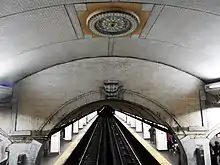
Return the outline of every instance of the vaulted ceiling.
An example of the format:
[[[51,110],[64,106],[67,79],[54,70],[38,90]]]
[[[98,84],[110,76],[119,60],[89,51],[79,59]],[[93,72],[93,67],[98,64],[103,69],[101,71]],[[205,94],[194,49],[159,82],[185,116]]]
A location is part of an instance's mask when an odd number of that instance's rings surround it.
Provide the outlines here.
[[[0,0],[0,83],[4,84],[16,82],[30,75],[52,66],[63,63],[80,59],[109,56],[126,57],[135,58],[163,64],[177,69],[192,75],[204,81],[208,81],[213,82],[220,79],[220,67],[219,63],[220,59],[220,0],[137,0],[133,1],[125,0],[119,2],[128,2],[130,3],[119,4],[129,7],[138,8],[139,12],[147,12],[145,23],[138,33],[133,35],[119,38],[94,37],[93,35],[87,34],[83,22],[82,13],[100,7],[106,3],[111,1],[104,0],[100,1],[90,0],[85,1],[81,0]],[[117,5],[118,1],[112,2]]]

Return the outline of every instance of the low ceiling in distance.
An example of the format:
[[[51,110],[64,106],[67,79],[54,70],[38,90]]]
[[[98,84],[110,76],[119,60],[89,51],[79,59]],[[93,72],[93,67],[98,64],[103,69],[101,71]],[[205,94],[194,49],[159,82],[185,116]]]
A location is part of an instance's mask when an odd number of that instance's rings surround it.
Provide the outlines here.
[[[219,63],[220,41],[220,4],[219,0],[204,0],[198,1],[194,0],[190,1],[186,0],[179,1],[173,0],[165,0],[162,2],[159,0],[150,0],[134,1],[122,1],[113,3],[106,1],[94,1],[70,0],[0,0],[0,83],[14,83],[30,75],[49,67],[62,63],[79,59],[108,56],[131,57],[159,63],[170,66],[194,76],[204,81],[210,82],[214,82],[220,79],[220,67]],[[128,36],[117,38],[109,38],[96,36],[86,30],[85,17],[86,13],[112,4],[116,5],[123,6],[141,17],[141,29]]]
[[[71,123],[75,120],[77,120],[83,116],[85,116],[90,113],[96,111],[100,111],[104,107],[109,106],[109,107],[121,112],[125,113],[128,115],[134,115],[139,118],[141,119],[145,118],[145,122],[151,123],[152,121],[154,125],[156,122],[157,124],[162,125],[167,127],[168,126],[166,122],[162,120],[155,115],[150,112],[150,110],[137,104],[121,100],[101,100],[103,101],[94,102],[90,104],[86,104],[86,105],[81,107],[77,109],[67,116],[58,122],[58,123],[54,128],[53,127],[54,131],[59,130],[67,125]]]

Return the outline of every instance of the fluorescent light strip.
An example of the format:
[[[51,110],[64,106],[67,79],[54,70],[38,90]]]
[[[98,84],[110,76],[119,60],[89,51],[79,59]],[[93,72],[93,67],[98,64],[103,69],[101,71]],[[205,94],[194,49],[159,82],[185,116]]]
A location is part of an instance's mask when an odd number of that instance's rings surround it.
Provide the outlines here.
[[[216,84],[212,84],[208,85],[208,87],[209,89],[220,88],[220,83]]]

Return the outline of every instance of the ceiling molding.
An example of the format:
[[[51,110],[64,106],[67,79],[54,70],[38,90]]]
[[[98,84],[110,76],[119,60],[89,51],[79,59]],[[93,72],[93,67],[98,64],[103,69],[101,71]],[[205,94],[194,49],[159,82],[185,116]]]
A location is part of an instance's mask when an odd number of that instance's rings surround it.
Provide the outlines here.
[[[11,0],[9,0],[9,3],[3,0],[2,4],[9,6],[15,7],[17,3],[19,9],[11,8],[17,11],[22,10],[26,11],[17,12],[18,15],[22,13],[29,12],[25,16],[30,14],[34,11],[42,9],[48,9],[55,7],[64,7],[68,16],[68,20],[72,23],[72,26],[75,31],[76,36],[74,37],[70,39],[68,34],[64,37],[63,41],[56,41],[56,39],[49,41],[45,40],[45,44],[43,43],[43,39],[40,46],[33,43],[31,46],[26,49],[19,51],[19,44],[15,45],[15,51],[6,51],[10,55],[6,56],[4,55],[1,61],[3,63],[9,61],[9,64],[15,63],[15,65],[21,61],[23,57],[17,57],[24,54],[29,56],[28,52],[37,54],[42,48],[42,56],[39,56],[38,61],[40,63],[42,62],[41,68],[36,63],[35,67],[38,69],[32,72],[29,65],[26,66],[19,70],[19,68],[16,72],[12,66],[11,74],[6,75],[1,81],[13,79],[18,82],[25,78],[30,76],[34,74],[52,67],[66,63],[92,58],[99,58],[108,56],[124,58],[131,58],[160,64],[171,67],[178,70],[186,73],[192,76],[197,78],[206,83],[215,82],[219,80],[218,73],[215,73],[212,78],[206,71],[201,69],[203,65],[197,68],[198,64],[202,63],[201,59],[197,64],[195,59],[199,59],[199,55],[194,58],[189,65],[184,66],[184,64],[187,64],[187,61],[180,63],[175,63],[178,59],[170,60],[155,57],[149,57],[149,55],[145,58],[144,54],[145,48],[142,53],[140,50],[140,57],[135,57],[134,52],[130,53],[125,51],[124,56],[122,50],[119,51],[119,53],[113,51],[116,50],[117,40],[109,42],[108,50],[106,54],[102,53],[96,57],[89,57],[83,54],[83,50],[80,49],[80,53],[75,55],[82,56],[77,59],[72,59],[75,58],[74,54],[66,61],[62,60],[61,55],[57,53],[56,56],[58,60],[54,60],[54,62],[49,63],[43,62],[43,58],[46,57],[45,53],[47,50],[52,52],[49,48],[50,45],[53,48],[57,46],[56,44],[69,43],[74,45],[73,41],[82,39],[83,37],[82,31],[78,31],[81,29],[75,6],[78,6],[77,10],[83,10],[87,9],[88,5],[87,4],[92,5],[98,3],[103,3],[103,0],[99,2],[95,1],[84,1],[70,2],[60,2],[56,1],[49,3],[37,0],[33,0],[33,4],[27,6],[16,1],[15,4],[10,3]],[[159,43],[173,45],[175,49],[172,53],[170,57],[174,57],[174,53],[183,52],[180,56],[182,60],[184,56],[183,53],[188,53],[187,60],[188,60],[193,59],[189,56],[195,52],[195,54],[199,54],[202,56],[208,56],[209,52],[204,53],[200,51],[201,46],[194,49],[195,46],[188,47],[183,45],[187,42],[179,44],[175,44],[175,41],[171,42],[164,41],[159,39],[145,39],[145,38],[153,26],[160,14],[164,7],[169,7],[178,8],[175,10],[184,9],[206,13],[212,14],[208,10],[193,9],[190,7],[185,7],[182,5],[176,5],[161,3],[147,3],[147,0],[144,2],[134,2],[137,4],[143,4],[153,6],[153,10],[149,19],[146,27],[142,30],[142,34],[141,39],[158,42],[158,45],[154,48],[160,48]],[[134,45],[135,50],[144,46],[145,42],[143,42],[138,39],[140,44]],[[214,62],[211,59],[204,68],[206,68]],[[118,1],[121,3],[131,3],[131,1]],[[218,66],[214,65],[211,70],[210,68],[210,72],[214,70]],[[201,2],[201,6],[205,7],[204,6],[209,4]],[[3,10],[0,14],[10,12],[10,11]],[[82,42],[86,48],[87,42],[82,41]],[[155,10],[156,12],[155,18],[152,17]],[[160,53],[152,51],[156,56]],[[213,7],[212,1],[208,7]],[[16,42],[20,41],[21,39],[17,37]],[[209,53],[215,57],[216,54],[211,54],[212,52]],[[37,55],[32,57],[37,59]],[[23,45],[28,42],[25,40]],[[107,0],[104,3],[111,2]],[[220,16],[220,12],[219,14],[213,14]],[[12,59],[16,57],[16,61]],[[174,4],[174,1],[169,2]],[[152,46],[149,42],[149,47]],[[91,51],[91,54],[96,54]],[[5,43],[7,46],[7,39]],[[70,53],[74,52],[72,49]],[[151,24],[149,21],[152,19]],[[98,47],[96,44],[95,49]],[[90,46],[94,46],[91,43]],[[165,45],[164,47],[169,48]],[[54,35],[51,35],[49,38]],[[73,38],[75,37],[79,39]],[[88,43],[91,41],[90,39]],[[204,43],[202,46],[204,47]],[[4,50],[2,53],[4,54]],[[13,37],[10,38],[13,39]],[[148,42],[145,43],[148,44]],[[23,75],[23,77],[20,76]]]
[[[151,60],[143,58],[128,56],[122,56],[112,55],[114,56],[102,55],[104,56],[90,57],[85,57],[72,60],[65,62],[57,63],[53,65],[49,66],[37,71],[27,75],[16,81],[15,80],[15,84],[21,81],[26,78],[31,76],[42,71],[55,67],[59,65],[63,65],[64,64],[73,62],[82,60],[93,59],[104,58],[108,58],[115,57],[125,59],[123,58],[128,59],[130,59],[128,58],[133,59],[140,60],[144,61],[158,64],[167,66],[168,67],[179,70],[180,71],[192,76],[196,78],[205,83],[208,82],[202,79],[202,78],[197,76],[182,69],[165,63]]]
[[[76,4],[85,4],[85,1],[83,0],[75,2],[73,2],[58,2],[53,4],[49,4],[41,5],[35,7],[31,7],[28,9],[18,9],[19,11],[9,12],[5,14],[0,14],[0,19],[5,17],[9,17],[13,15],[17,15],[22,13],[29,12],[40,9],[53,7],[72,4],[78,5]],[[220,12],[208,10],[201,7],[200,8],[198,7],[186,6],[179,4],[171,4],[155,2],[147,2],[139,1],[141,2],[135,1],[135,2],[132,0],[132,3],[143,4],[150,4],[157,5],[168,6],[177,8],[181,8],[190,10],[200,12],[206,13],[214,15],[220,16]],[[90,0],[92,1],[86,1],[86,3],[103,3],[103,1],[95,0],[97,1]],[[131,3],[131,1],[125,0],[119,2],[123,3]],[[105,0],[104,3],[112,3],[112,1],[110,0]]]

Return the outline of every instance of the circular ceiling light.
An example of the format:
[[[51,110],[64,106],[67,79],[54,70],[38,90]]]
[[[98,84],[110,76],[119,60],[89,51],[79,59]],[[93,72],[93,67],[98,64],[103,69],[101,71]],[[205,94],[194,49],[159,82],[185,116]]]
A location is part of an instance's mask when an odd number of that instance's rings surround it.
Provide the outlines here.
[[[91,31],[95,34],[106,37],[116,37],[125,36],[131,33],[136,30],[136,29],[139,25],[140,21],[138,16],[135,13],[131,12],[122,11],[119,9],[112,9],[108,10],[103,10],[97,11],[93,13],[88,17],[87,21],[87,25]]]

